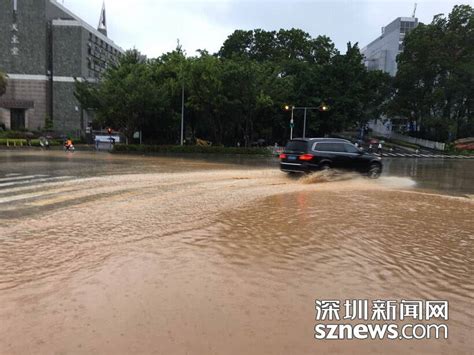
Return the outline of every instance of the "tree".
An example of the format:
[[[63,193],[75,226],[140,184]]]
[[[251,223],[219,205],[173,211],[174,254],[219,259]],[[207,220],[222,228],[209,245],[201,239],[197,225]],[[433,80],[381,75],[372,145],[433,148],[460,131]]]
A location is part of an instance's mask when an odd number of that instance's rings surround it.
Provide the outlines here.
[[[7,85],[7,75],[4,73],[0,71],[0,96],[4,95],[6,91]]]
[[[314,39],[307,33],[299,29],[293,28],[289,30],[280,29],[278,32],[274,31],[266,31],[261,29],[257,29],[250,31],[237,30],[227,38],[220,50],[218,56],[225,59],[229,59],[235,57],[244,57],[255,60],[259,62],[268,61],[272,61],[275,63],[283,63],[294,60],[311,62],[321,64],[329,62],[330,58],[337,53],[334,45],[328,36],[319,36]]]
[[[146,60],[136,51],[129,51],[122,57],[117,65],[109,68],[99,83],[76,82],[76,96],[84,108],[96,111],[97,123],[103,127],[108,126],[121,130],[129,137],[137,130],[143,130],[145,141],[151,143],[176,143],[179,135],[182,93],[183,85],[185,90],[185,124],[193,137],[209,140],[218,145],[235,145],[239,142],[247,146],[256,141],[285,144],[289,136],[289,114],[282,109],[285,104],[301,106],[320,106],[323,102],[331,106],[331,111],[312,113],[308,123],[308,134],[317,135],[332,134],[364,121],[379,111],[390,83],[382,73],[369,73],[363,65],[357,45],[348,44],[346,54],[340,54],[328,37],[321,36],[314,38],[302,30],[295,29],[270,32],[258,29],[251,31],[235,31],[225,42],[218,54],[213,55],[202,49],[196,57],[187,57],[180,47],[155,59]],[[302,124],[297,123],[297,131],[302,133]]]
[[[393,78],[388,73],[378,70],[372,70],[374,71],[369,71],[365,77],[364,90],[364,95],[362,99],[364,116],[360,122],[361,126],[365,125],[369,120],[377,119],[383,115],[386,111],[389,103],[394,91],[393,84]]]
[[[127,138],[131,138],[134,132],[143,129],[146,122],[152,119],[159,119],[166,106],[166,96],[163,92],[165,88],[155,85],[150,66],[146,59],[136,50],[126,52],[120,59],[117,65],[113,66],[105,72],[103,79],[100,83],[76,82],[76,88],[75,93],[82,106],[96,111],[98,123],[103,126],[109,126],[123,132]]]
[[[254,40],[253,31],[236,30],[235,32],[228,37],[221,48],[219,52],[219,56],[223,58],[230,58],[236,56],[250,56],[253,45]]]
[[[222,144],[223,142],[226,119],[224,111],[224,105],[225,99],[223,95],[221,75],[222,68],[222,64],[220,59],[205,52],[201,52],[199,57],[191,58],[187,82],[189,90],[188,100],[188,107],[192,109],[198,118],[198,127],[195,127],[198,133],[201,137],[210,138],[205,134],[210,131],[210,136],[216,144]]]
[[[405,116],[409,121],[416,122],[417,130],[414,134],[430,139],[446,141],[458,137],[474,135],[474,64],[474,9],[467,5],[455,6],[447,18],[442,15],[435,16],[431,24],[426,25],[421,24],[406,36],[404,52],[398,56],[398,71],[395,81],[395,96],[389,106],[388,112],[392,115]]]

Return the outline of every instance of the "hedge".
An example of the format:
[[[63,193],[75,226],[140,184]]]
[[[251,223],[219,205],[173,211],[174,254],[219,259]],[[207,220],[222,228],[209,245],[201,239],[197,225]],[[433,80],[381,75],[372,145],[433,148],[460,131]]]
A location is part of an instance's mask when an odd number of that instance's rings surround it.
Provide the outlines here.
[[[211,154],[234,154],[257,155],[272,155],[272,150],[265,148],[243,148],[231,147],[209,146],[186,146],[164,145],[130,145],[118,144],[114,146],[113,152],[118,153],[188,153]]]
[[[27,140],[25,139],[16,139],[4,138],[0,138],[0,146],[7,146],[7,142],[10,147],[18,146],[28,146],[27,144]],[[40,142],[39,139],[31,139],[31,146],[38,147],[40,146]],[[59,141],[55,140],[49,140],[50,146],[58,146],[63,144]]]

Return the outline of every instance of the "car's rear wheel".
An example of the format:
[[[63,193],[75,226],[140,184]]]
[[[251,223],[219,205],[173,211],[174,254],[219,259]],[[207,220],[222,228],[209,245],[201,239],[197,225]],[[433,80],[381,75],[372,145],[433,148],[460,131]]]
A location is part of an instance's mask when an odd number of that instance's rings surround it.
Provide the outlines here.
[[[371,164],[368,173],[368,177],[372,179],[376,179],[380,177],[382,170],[382,168],[380,164]]]
[[[328,170],[332,167],[327,163],[322,163],[324,164],[320,165],[320,169],[321,171]]]

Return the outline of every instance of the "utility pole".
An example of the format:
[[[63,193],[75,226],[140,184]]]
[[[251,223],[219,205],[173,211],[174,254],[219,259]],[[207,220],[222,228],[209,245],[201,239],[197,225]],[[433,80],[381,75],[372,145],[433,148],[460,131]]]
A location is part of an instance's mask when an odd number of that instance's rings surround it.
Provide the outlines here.
[[[294,108],[296,107],[292,106],[291,112],[290,129],[290,140],[294,139],[293,138],[294,119]]]
[[[52,21],[48,21],[47,26],[47,43],[48,49],[47,47],[48,53],[48,70],[47,72],[49,85],[48,89],[49,89],[48,95],[49,94],[48,102],[50,119],[54,126],[54,68],[54,64],[53,41],[53,28]]]
[[[290,139],[293,139],[294,117],[294,110],[304,110],[304,119],[303,134],[303,138],[306,138],[307,115],[307,110],[318,110],[321,112],[326,112],[330,110],[330,107],[323,103],[321,103],[321,105],[317,107],[312,107],[308,106],[302,107],[298,107],[292,106],[291,109],[291,116],[290,129],[291,127],[290,135]],[[285,106],[285,110],[289,110],[289,106]]]
[[[303,134],[303,138],[307,138],[305,137],[306,135],[306,130],[307,114],[307,109],[309,108],[305,107],[304,110],[304,119]]]
[[[181,115],[181,136],[180,143],[182,147],[184,144],[184,112],[185,94],[184,82],[183,80],[182,87],[182,96]]]

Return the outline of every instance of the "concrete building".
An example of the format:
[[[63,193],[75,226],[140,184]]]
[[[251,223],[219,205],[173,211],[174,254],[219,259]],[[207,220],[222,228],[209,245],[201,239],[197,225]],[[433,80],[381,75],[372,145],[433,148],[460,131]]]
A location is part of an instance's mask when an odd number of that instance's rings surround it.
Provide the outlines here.
[[[81,108],[74,96],[74,78],[92,81],[100,79],[101,75],[110,64],[115,62],[124,51],[107,37],[106,15],[103,7],[98,30],[92,27],[55,0],[0,0],[0,70],[8,74],[8,84],[6,94],[0,98],[0,125],[4,125],[7,129],[25,129],[34,130],[44,128],[48,120],[55,130],[66,132],[82,130],[86,128],[91,118],[87,112]]]
[[[381,70],[386,72],[395,77],[397,70],[397,64],[396,59],[398,55],[403,49],[403,44],[405,36],[408,32],[417,27],[418,23],[418,19],[414,17],[399,17],[386,26],[382,28],[382,35],[373,41],[365,47],[361,49],[361,52],[365,58],[365,65],[370,70]]]
[[[403,50],[404,40],[407,33],[418,26],[418,18],[414,17],[399,17],[386,26],[382,28],[382,32],[380,36],[365,47],[360,50],[364,58],[364,63],[368,70],[381,70],[393,76],[397,74],[397,57]],[[374,118],[368,122],[368,127],[374,132],[385,137],[389,137],[393,131],[402,131],[406,128],[407,123],[405,118],[394,118],[381,117]]]

